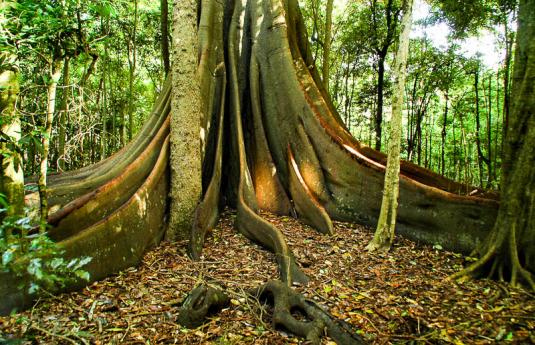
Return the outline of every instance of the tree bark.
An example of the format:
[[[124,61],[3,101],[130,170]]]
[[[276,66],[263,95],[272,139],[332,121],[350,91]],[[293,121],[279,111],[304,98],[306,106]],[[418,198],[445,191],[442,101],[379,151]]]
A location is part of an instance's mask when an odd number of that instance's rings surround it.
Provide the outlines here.
[[[505,37],[505,43],[506,53],[504,63],[503,91],[504,95],[503,110],[503,132],[502,137],[505,139],[509,123],[510,113],[510,100],[511,96],[510,85],[510,75],[511,63],[513,56],[513,46],[515,33],[509,31],[507,16],[504,23]],[[501,142],[504,144],[504,141]]]
[[[323,56],[323,60],[322,79],[326,90],[329,91],[330,64],[330,56],[332,36],[332,24],[333,4],[334,0],[327,0],[326,9],[326,19],[325,28]]]
[[[382,134],[383,109],[384,97],[384,87],[385,65],[386,54],[379,56],[378,66],[377,85],[377,104],[375,120],[375,149],[379,151],[381,150]]]
[[[66,140],[66,131],[67,119],[69,108],[70,86],[70,68],[69,59],[67,56],[64,60],[63,73],[63,85],[64,87],[61,102],[61,108],[59,114],[59,118],[58,125],[59,123],[58,140],[58,155],[57,162],[58,170],[64,171],[66,166],[65,164],[66,154],[65,148]]]
[[[130,37],[128,45],[129,57],[128,55],[129,69],[129,88],[128,111],[128,139],[129,141],[133,138],[134,116],[134,91],[135,73],[137,62],[137,44],[136,40],[137,36],[138,12],[138,0],[134,0],[134,20],[131,37]],[[124,139],[126,137],[124,134],[126,130],[126,125],[123,119],[122,128],[122,134],[123,142],[121,142],[122,146],[126,145]]]
[[[445,145],[447,130],[446,132],[447,124],[448,108],[449,98],[449,94],[447,88],[444,95],[445,101],[443,119],[442,129],[441,134],[441,175],[446,176],[445,171]]]
[[[2,122],[1,131],[1,149],[3,153],[0,157],[0,193],[4,194],[10,206],[7,211],[7,215],[22,215],[24,210],[24,179],[22,165],[22,158],[18,150],[18,142],[21,137],[21,124],[16,112],[15,106],[19,90],[19,86],[17,78],[17,70],[15,66],[9,66],[7,62],[13,63],[13,56],[9,56],[8,54],[0,53],[0,57],[5,57],[4,63],[8,68],[0,67],[0,114]]]
[[[160,20],[161,28],[161,42],[162,58],[164,69],[164,73],[166,77],[169,72],[170,68],[169,49],[169,24],[168,15],[169,11],[168,0],[161,0],[161,22]]]
[[[173,7],[173,64],[172,68],[173,78],[173,89],[171,123],[171,194],[170,223],[166,238],[173,240],[188,238],[194,219],[194,212],[201,193],[201,156],[200,135],[201,114],[202,110],[201,105],[200,84],[196,73],[197,67],[197,0],[180,1],[176,0]]]
[[[413,0],[404,0],[402,9],[403,15],[401,22],[401,29],[398,49],[394,66],[394,81],[392,105],[392,116],[390,128],[390,136],[383,195],[380,214],[376,230],[373,238],[366,248],[371,251],[379,250],[384,251],[389,250],[394,238],[398,203],[399,189],[400,158],[402,126],[402,111],[404,100],[404,91],[407,59],[409,43],[409,37],[412,21],[412,14]]]
[[[484,158],[481,146],[480,131],[480,118],[479,95],[479,69],[478,67],[474,73],[474,80],[475,102],[475,107],[476,129],[476,141],[478,157],[479,183],[480,181],[479,185],[482,189],[483,185],[483,164]]]
[[[58,59],[54,59],[51,63],[50,69],[51,69],[49,77],[50,79],[47,88],[47,109],[45,123],[45,131],[41,140],[42,148],[38,183],[40,206],[40,231],[45,232],[48,216],[47,180],[48,160],[49,150],[52,127],[56,103],[56,99],[57,87],[61,74],[62,61]]]

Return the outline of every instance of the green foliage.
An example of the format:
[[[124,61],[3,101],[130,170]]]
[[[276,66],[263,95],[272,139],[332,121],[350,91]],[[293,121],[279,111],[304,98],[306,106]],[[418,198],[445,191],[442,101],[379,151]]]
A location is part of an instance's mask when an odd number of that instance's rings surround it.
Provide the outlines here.
[[[135,134],[149,113],[163,82],[164,76],[161,60],[161,43],[159,2],[143,0],[100,1],[92,0],[73,0],[51,1],[21,0],[17,1],[7,0],[0,5],[0,70],[9,68],[17,71],[20,90],[16,103],[16,115],[21,119],[23,141],[24,149],[23,162],[25,175],[37,174],[41,153],[41,144],[47,106],[47,87],[51,80],[52,65],[68,65],[68,80],[64,69],[58,85],[52,131],[50,139],[49,168],[53,172],[60,168],[59,160],[63,162],[61,169],[74,169],[97,161],[108,156],[122,147],[128,139],[125,134]]]
[[[416,25],[421,28],[438,21],[448,23],[454,31],[446,46],[435,47],[432,41],[426,37],[411,39],[405,93],[402,150],[402,158],[413,162],[451,178],[472,185],[498,189],[503,134],[504,102],[505,93],[504,86],[505,71],[501,68],[487,67],[481,57],[466,57],[462,50],[460,37],[468,37],[482,28],[495,29],[504,25],[511,31],[511,15],[515,7],[515,1],[505,0],[494,1],[480,0],[473,3],[444,0],[430,1],[432,14],[429,18]],[[391,45],[387,52],[384,90],[385,102],[383,109],[385,115],[383,126],[389,125],[391,82],[390,70],[394,58],[393,53],[399,31],[398,25],[400,1],[380,1],[370,0],[365,2],[348,2],[343,9],[339,9],[334,21],[334,39],[332,47],[331,68],[330,92],[335,106],[353,135],[362,142],[372,146],[375,140],[374,123],[377,107],[378,61],[381,51],[386,45]],[[311,42],[313,54],[321,57],[325,1],[309,0],[302,2],[306,25],[312,37]],[[476,134],[476,103],[479,103],[480,131]],[[474,76],[477,72],[479,80],[477,99],[474,87]],[[486,164],[479,167],[485,157],[490,160],[491,172]],[[481,146],[481,158],[477,149],[478,138]],[[497,31],[497,39],[504,41],[504,37]],[[387,143],[389,138],[383,138],[383,144]]]
[[[507,22],[509,14],[515,11],[517,4],[517,0],[474,0],[470,1],[454,0],[429,0],[433,7],[433,16],[430,22],[435,22],[439,21],[448,23],[452,29],[455,37],[465,37],[476,34],[483,28],[490,28],[498,23]]]
[[[89,273],[82,268],[91,261],[91,257],[84,257],[67,260],[63,257],[64,251],[44,234],[27,235],[35,228],[31,224],[29,217],[11,216],[5,216],[8,206],[4,196],[0,194],[0,203],[2,207],[0,211],[0,216],[4,216],[0,225],[0,272],[8,272],[22,278],[20,289],[27,289],[32,295],[42,289],[53,291],[66,284],[80,279],[88,281],[90,278]]]

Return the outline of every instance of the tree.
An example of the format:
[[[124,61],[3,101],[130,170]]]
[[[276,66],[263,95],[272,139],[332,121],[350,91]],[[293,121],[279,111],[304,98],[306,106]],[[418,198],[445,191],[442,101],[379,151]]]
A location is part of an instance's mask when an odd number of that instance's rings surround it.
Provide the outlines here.
[[[16,57],[12,46],[11,48],[3,36],[0,41],[1,52],[0,53],[0,124],[1,128],[0,157],[0,192],[5,198],[10,207],[7,214],[22,214],[24,205],[24,179],[22,165],[22,158],[20,155],[18,144],[21,138],[21,129],[20,120],[16,113],[15,105],[19,89],[16,61]],[[4,1],[0,1],[0,32],[3,31],[2,25],[4,21],[3,11],[8,4]]]
[[[402,110],[403,106],[405,81],[407,59],[409,43],[409,35],[412,23],[412,14],[413,0],[404,0],[402,7],[402,15],[399,41],[394,66],[393,77],[394,75],[394,92],[392,102],[392,116],[390,126],[390,135],[384,185],[384,189],[380,214],[373,240],[368,244],[367,249],[371,251],[379,250],[388,251],[392,244],[394,237],[398,204],[399,186],[400,160],[402,124]]]
[[[517,37],[513,76],[511,111],[504,146],[504,154],[502,162],[501,191],[501,204],[495,224],[488,236],[473,252],[481,258],[462,271],[452,276],[452,278],[460,278],[486,276],[492,278],[509,279],[514,286],[523,282],[535,290],[534,270],[535,230],[535,167],[533,163],[535,159],[535,90],[532,82],[535,77],[535,42],[533,38],[535,34],[535,0],[520,0],[519,5]]]
[[[195,69],[199,78],[203,117],[200,121],[202,164],[202,195],[196,210],[189,245],[192,258],[200,258],[206,234],[217,222],[221,206],[228,205],[237,209],[235,228],[247,237],[273,251],[278,264],[282,288],[271,288],[288,308],[291,282],[307,281],[281,231],[260,216],[260,209],[280,214],[295,215],[322,233],[333,233],[332,219],[376,225],[382,197],[386,155],[360,144],[348,131],[330,100],[313,62],[305,27],[296,0],[231,2],[205,1],[200,2],[198,24],[198,60],[176,62],[173,69],[178,68],[186,77],[188,68]],[[169,140],[174,141],[174,151],[181,147],[169,126],[177,120],[171,112],[171,88],[193,84],[192,78],[180,86],[168,79],[146,123],[131,143],[105,160],[78,170],[50,176],[50,206],[56,206],[47,219],[53,227],[48,234],[65,249],[67,257],[89,255],[94,259],[85,267],[94,281],[139,262],[146,249],[158,243],[165,231],[168,207],[176,207],[174,198],[168,205],[167,195],[179,180],[183,185],[190,182],[176,170],[171,172],[172,186],[169,181]],[[398,230],[400,234],[428,243],[439,243],[445,248],[467,253],[484,239],[495,220],[499,202],[480,194],[464,195],[465,186],[403,160],[400,167]],[[0,292],[3,302],[22,303],[26,297],[14,290]],[[195,22],[191,2],[181,10],[190,15],[180,24]],[[302,329],[299,334],[318,334],[322,328]],[[184,50],[185,59],[191,59],[190,50]],[[191,121],[187,130],[195,128],[195,120]],[[190,35],[193,25],[184,29]],[[193,195],[188,203],[197,201]]]
[[[398,18],[400,10],[395,0],[387,0],[386,5],[379,4],[377,0],[370,0],[370,7],[372,21],[371,24],[371,34],[372,46],[377,58],[377,104],[375,120],[375,149],[380,151],[382,140],[382,128],[383,114],[385,75],[386,70],[385,65],[388,52],[395,40],[399,18]]]
[[[331,42],[332,38],[332,22],[333,4],[333,0],[327,0],[326,9],[325,35],[324,39],[323,60],[322,79],[326,89],[329,90],[330,63]]]
[[[171,195],[170,224],[166,235],[170,239],[186,239],[193,223],[194,212],[201,193],[201,151],[199,135],[202,114],[199,81],[196,74],[197,21],[196,17],[197,9],[197,0],[191,0],[187,2],[175,3],[173,7],[173,63],[172,70],[173,76],[172,93],[170,138],[171,142],[171,154],[170,158],[171,174]]]
[[[162,57],[165,75],[169,74],[170,66],[169,41],[169,35],[168,30],[169,26],[168,15],[169,10],[168,5],[168,0],[161,0],[160,6],[161,8],[161,17],[160,21],[161,29],[161,43]]]

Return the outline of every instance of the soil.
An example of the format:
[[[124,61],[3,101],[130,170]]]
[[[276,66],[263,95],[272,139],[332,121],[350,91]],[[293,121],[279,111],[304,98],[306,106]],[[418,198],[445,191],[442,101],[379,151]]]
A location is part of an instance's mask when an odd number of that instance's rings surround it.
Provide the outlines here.
[[[187,257],[185,242],[165,242],[147,253],[140,265],[93,284],[78,292],[40,298],[31,310],[0,319],[0,344],[263,344],[289,344],[306,342],[285,332],[271,327],[270,310],[245,292],[278,276],[274,255],[252,243],[233,229],[235,213],[226,210],[217,226],[208,237],[201,261],[193,262]],[[474,259],[442,250],[440,245],[431,246],[415,243],[398,237],[391,251],[384,254],[368,253],[364,248],[373,236],[372,229],[350,223],[334,222],[335,236],[325,236],[292,218],[262,213],[264,217],[280,228],[285,234],[298,262],[311,280],[307,286],[295,285],[295,289],[327,308],[332,315],[346,321],[371,344],[493,344],[497,342],[523,344],[535,343],[535,295],[502,282],[482,280],[459,283],[445,279]],[[216,284],[224,287],[232,299],[229,307],[209,318],[205,324],[195,329],[185,328],[176,323],[177,311],[187,293],[200,283]],[[325,337],[322,343],[331,345],[332,341]]]

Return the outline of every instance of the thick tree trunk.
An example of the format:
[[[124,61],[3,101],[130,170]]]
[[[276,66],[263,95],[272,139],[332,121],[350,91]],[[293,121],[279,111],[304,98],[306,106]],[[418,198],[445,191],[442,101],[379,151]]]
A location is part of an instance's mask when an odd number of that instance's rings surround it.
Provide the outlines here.
[[[390,136],[388,148],[388,156],[385,174],[384,187],[383,195],[380,214],[374,237],[367,247],[368,250],[373,251],[377,250],[388,251],[393,241],[394,237],[398,204],[401,142],[402,126],[402,115],[407,59],[409,43],[409,35],[412,23],[412,14],[413,0],[404,0],[402,9],[403,15],[401,22],[401,30],[398,48],[395,60],[393,73],[394,81],[392,103],[392,117],[390,127]]]
[[[2,136],[1,149],[3,153],[0,157],[0,191],[6,198],[10,206],[6,212],[11,215],[19,215],[23,214],[24,208],[24,179],[22,165],[22,158],[17,150],[17,146],[21,136],[21,127],[20,120],[16,114],[15,110],[15,106],[19,90],[15,65],[5,70],[0,67],[0,114],[2,122],[1,131]],[[6,60],[10,62],[9,55]]]
[[[250,0],[239,2],[202,0],[198,25],[199,52],[194,47],[197,22],[195,1],[176,2],[175,28],[180,26],[182,40],[176,39],[177,59],[173,67],[174,111],[170,120],[170,79],[165,85],[148,121],[130,144],[102,162],[75,171],[50,176],[50,206],[61,207],[47,219],[54,227],[51,233],[67,251],[67,258],[79,255],[92,255],[93,260],[88,268],[92,279],[98,279],[138,262],[147,247],[158,242],[166,223],[168,188],[172,188],[170,214],[171,234],[190,235],[190,253],[193,258],[200,258],[206,232],[216,224],[221,206],[228,205],[237,209],[236,228],[244,235],[274,252],[282,282],[286,287],[293,281],[305,282],[307,278],[301,270],[282,232],[260,216],[259,209],[295,215],[322,233],[333,234],[332,219],[376,225],[383,191],[387,156],[361,144],[351,136],[331,102],[313,62],[304,25],[296,0]],[[498,203],[482,194],[464,196],[467,187],[403,160],[400,167],[397,230],[401,234],[426,243],[439,243],[445,248],[468,253],[485,237],[494,220]],[[169,125],[172,132],[171,185],[167,176]],[[192,212],[200,192],[201,158],[203,179],[202,198],[192,221]],[[198,79],[203,102],[199,105],[195,93]],[[1,307],[11,294],[0,291]],[[35,195],[27,195],[28,203],[35,199]]]
[[[206,133],[202,133],[200,128],[202,115],[200,86],[197,74],[197,0],[187,0],[174,3],[173,24],[173,88],[171,126],[171,193],[170,224],[167,234],[168,238],[174,240],[188,238],[193,224],[195,209],[201,193],[201,140]]]

